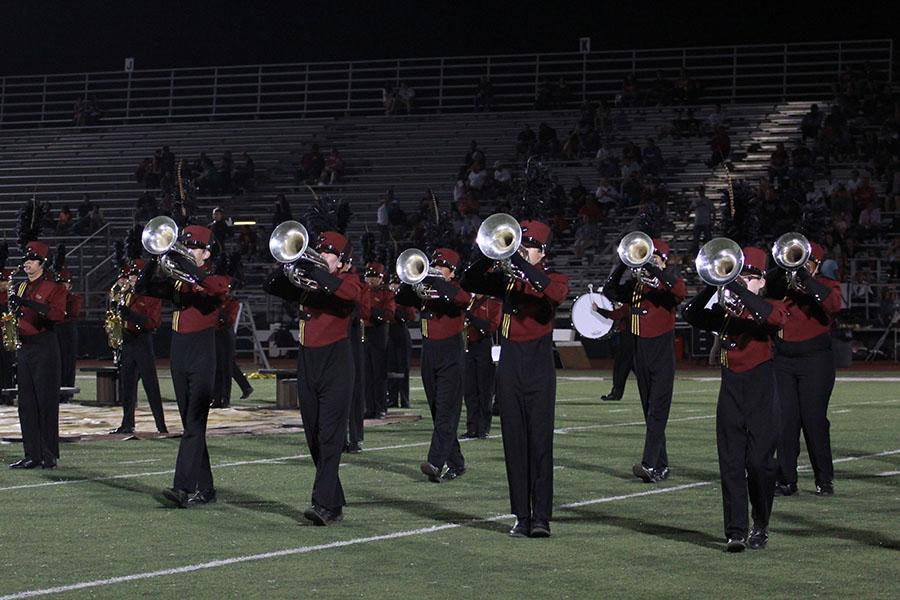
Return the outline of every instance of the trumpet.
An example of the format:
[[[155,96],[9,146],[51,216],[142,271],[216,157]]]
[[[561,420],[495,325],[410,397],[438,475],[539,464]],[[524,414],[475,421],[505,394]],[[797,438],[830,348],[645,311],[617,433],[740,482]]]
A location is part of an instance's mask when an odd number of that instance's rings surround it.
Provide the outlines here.
[[[499,268],[512,277],[520,279],[524,277],[520,270],[512,265],[511,258],[520,248],[523,236],[521,228],[517,220],[509,214],[503,213],[496,213],[485,219],[479,227],[476,238],[476,243],[484,256],[498,262]]]
[[[647,277],[643,272],[643,267],[651,261],[655,248],[651,237],[640,231],[634,231],[627,234],[621,239],[617,249],[617,253],[620,259],[625,266],[630,268],[637,275],[639,275],[641,281],[653,287],[658,287],[659,283],[656,277]]]
[[[160,269],[169,277],[192,285],[197,283],[196,278],[178,266],[177,260],[186,260],[195,262],[194,257],[184,244],[178,241],[179,229],[174,220],[166,216],[157,216],[149,221],[143,229],[141,239],[144,249],[151,254],[158,256]]]
[[[21,343],[18,333],[18,316],[17,311],[12,309],[8,304],[8,308],[0,317],[0,322],[2,322],[2,338],[4,350],[8,352],[15,352],[21,347]],[[14,270],[10,276],[8,297],[11,298],[16,295],[12,278],[23,268],[20,266]]]
[[[733,281],[737,280],[743,268],[744,262],[744,255],[739,245],[731,239],[720,237],[706,242],[699,252],[695,260],[696,271],[705,284],[718,287],[718,302],[726,311],[734,316],[739,316],[744,310],[743,302],[737,297],[724,288]]]
[[[443,278],[443,273],[435,267],[431,265],[428,257],[422,250],[411,248],[402,252],[396,260],[395,269],[397,275],[402,282],[411,285],[419,297],[423,299],[434,299],[439,297],[438,293],[423,282],[429,277],[436,277]]]
[[[304,225],[296,221],[290,220],[283,222],[277,226],[270,236],[269,247],[272,256],[283,265],[283,270],[286,276],[292,284],[298,287],[310,290],[315,290],[319,288],[318,283],[305,275],[300,263],[305,262],[310,263],[315,267],[330,270],[327,262],[322,256],[309,246],[309,234]]]
[[[799,269],[803,268],[809,259],[811,252],[811,244],[805,236],[797,232],[789,232],[780,236],[773,245],[772,250],[773,259],[778,266],[788,271],[790,287],[800,290],[801,286],[797,278],[797,273]]]

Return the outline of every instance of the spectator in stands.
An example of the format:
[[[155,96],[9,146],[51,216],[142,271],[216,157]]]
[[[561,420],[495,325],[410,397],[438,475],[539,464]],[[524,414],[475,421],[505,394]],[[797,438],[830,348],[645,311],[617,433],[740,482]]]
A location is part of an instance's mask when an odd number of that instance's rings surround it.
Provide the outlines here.
[[[251,226],[244,225],[237,228],[238,233],[237,240],[239,251],[243,256],[252,257],[257,255],[259,250],[258,245],[258,237],[254,228]]]
[[[855,189],[853,193],[854,205],[854,214],[857,214],[870,203],[874,205],[877,203],[877,192],[871,184],[870,177],[867,175],[862,177],[861,181]]]
[[[815,139],[818,137],[819,131],[823,120],[823,116],[817,104],[812,104],[808,113],[803,116],[800,127],[802,138],[801,138],[804,143],[808,138]]]
[[[221,207],[215,207],[212,212],[212,221],[208,226],[215,238],[220,243],[220,250],[224,250],[228,241],[233,235],[233,231],[230,220],[226,219],[224,211]]]
[[[486,157],[484,152],[479,148],[476,140],[471,140],[469,150],[465,156],[463,163],[466,169],[470,169],[475,162],[481,162],[483,166],[486,162]]]
[[[777,142],[775,150],[770,155],[768,167],[769,181],[772,182],[777,181],[782,182],[787,175],[790,165],[790,161],[783,142]]]
[[[233,185],[234,163],[231,150],[225,150],[223,154],[219,171],[219,189],[216,191],[223,193],[231,193],[234,189]]]
[[[642,149],[641,154],[642,170],[647,173],[654,175],[658,174],[664,169],[664,159],[660,148],[655,143],[654,138],[648,138],[646,146]]]
[[[725,122],[726,116],[721,104],[717,103],[714,110],[708,115],[705,121],[704,126],[706,133],[711,134],[720,126],[725,126]]]
[[[527,123],[523,130],[518,133],[516,147],[516,153],[517,157],[529,157],[532,153],[537,141],[537,136]]]
[[[868,304],[874,297],[874,291],[870,281],[869,275],[867,270],[857,270],[850,287],[850,292],[851,300],[857,302],[864,304]]]
[[[538,154],[551,155],[559,154],[560,149],[560,143],[555,129],[544,122],[539,124],[538,135],[538,141],[534,151]]]
[[[513,181],[512,174],[509,168],[500,161],[495,161],[493,179],[495,186],[496,195],[504,195],[510,192]]]
[[[391,115],[395,113],[397,99],[396,92],[391,82],[386,82],[382,88],[382,101],[384,113],[386,115]]]
[[[553,103],[553,97],[554,87],[548,80],[544,80],[537,86],[536,95],[534,108],[538,110],[545,110],[551,108]]]
[[[592,263],[594,253],[586,254],[592,249],[596,250],[600,233],[597,223],[593,221],[584,213],[579,213],[579,224],[575,232],[575,238],[573,244],[573,251],[576,258],[581,259],[588,255],[588,264]]]
[[[598,171],[601,177],[611,179],[619,179],[621,172],[621,166],[617,158],[613,153],[609,151],[605,144],[597,152],[596,156],[598,160]]]
[[[99,101],[95,95],[90,95],[83,104],[84,124],[88,126],[98,125],[102,119],[103,113]]]
[[[579,176],[575,176],[573,180],[573,185],[569,190],[568,194],[574,207],[580,207],[584,202],[588,194],[588,190],[583,184],[581,179]]]
[[[595,191],[594,196],[598,203],[603,209],[608,211],[612,207],[617,206],[620,200],[620,195],[618,189],[610,183],[609,179],[604,177]]]
[[[319,144],[312,144],[310,150],[301,156],[299,167],[295,177],[298,187],[300,183],[312,183],[317,182],[324,168],[325,163],[324,158],[320,152]]]
[[[72,214],[68,206],[64,205],[60,211],[57,220],[56,235],[61,236],[71,235],[72,226]]]
[[[642,169],[640,164],[632,156],[628,155],[623,158],[620,172],[620,176],[623,181],[629,179],[632,175],[639,176]]]
[[[876,203],[871,200],[867,200],[859,215],[858,222],[861,239],[872,239],[880,237],[881,225],[881,212]]]
[[[94,206],[91,202],[88,194],[84,194],[81,202],[77,207],[77,219],[75,220],[74,229],[75,233],[81,235],[86,235],[90,234],[92,230],[91,225],[91,214]]]
[[[701,131],[701,124],[694,114],[694,110],[689,108],[683,113],[679,111],[672,123],[672,133],[673,137],[692,137],[700,135]],[[712,130],[713,134],[723,127],[720,127]]]
[[[597,134],[606,138],[612,132],[613,126],[612,110],[609,104],[605,99],[601,99],[594,114],[594,129],[599,133]]]
[[[470,168],[467,180],[468,188],[477,192],[480,192],[489,179],[490,174],[484,167],[480,161],[475,161]]]
[[[382,242],[387,242],[390,234],[389,203],[388,196],[384,194],[380,196],[379,203],[376,214],[376,224],[377,224]]]
[[[639,98],[640,88],[636,76],[632,73],[624,78],[620,92],[617,96],[616,101],[616,105],[623,107],[637,106],[639,103]]]
[[[555,106],[560,108],[568,106],[571,101],[571,88],[569,84],[562,75],[560,77],[556,84],[553,94],[553,98]]]
[[[635,206],[640,203],[643,192],[643,187],[639,178],[639,171],[633,171],[628,177],[624,179],[622,187],[621,207],[626,208]]]
[[[249,153],[244,152],[243,157],[244,161],[242,165],[236,167],[233,176],[233,182],[235,190],[242,193],[245,191],[252,191],[255,187],[255,164]]]
[[[574,161],[579,157],[581,148],[581,142],[580,135],[577,129],[570,131],[562,148],[563,159],[569,161]]]
[[[724,126],[719,126],[716,130],[712,138],[709,143],[711,150],[711,157],[707,164],[712,168],[729,159],[731,148],[731,140]]]
[[[477,84],[474,99],[475,111],[490,111],[494,109],[494,90],[491,81],[486,77],[482,77]]]
[[[276,198],[274,204],[273,229],[279,224],[288,220],[293,220],[292,210],[291,209],[290,204],[283,193],[279,193]]]
[[[218,192],[221,182],[219,172],[211,159],[207,156],[205,152],[201,152],[193,170],[196,174],[193,179],[194,183],[201,194],[213,194]]]
[[[648,104],[658,106],[669,104],[671,100],[672,86],[670,82],[665,79],[662,70],[657,70],[654,80],[651,82],[648,94]]]
[[[52,210],[49,201],[43,201],[41,204],[41,212],[42,216],[41,229],[42,232],[51,235],[55,232],[57,223],[52,214]]]
[[[90,228],[91,233],[95,232],[102,228],[105,224],[105,220],[102,215],[101,208],[97,205],[93,205],[89,218]]]
[[[88,218],[92,210],[93,206],[89,194],[83,194],[81,203],[77,206],[77,211],[79,219]]]
[[[176,167],[176,161],[175,156],[171,151],[169,145],[163,145],[161,152],[161,171],[163,175],[170,174],[174,178]]]
[[[844,183],[837,183],[834,189],[829,197],[832,213],[848,213],[852,211],[853,203],[850,193],[848,192]]]
[[[136,210],[134,218],[136,224],[143,224],[160,214],[155,195],[151,191],[146,191],[138,198]]]
[[[415,90],[405,82],[401,81],[399,84],[399,88],[396,93],[398,102],[407,115],[412,112],[413,105],[413,101],[415,97]]]
[[[879,322],[883,327],[887,327],[893,324],[893,320],[900,310],[900,304],[898,304],[897,293],[896,287],[892,286],[885,286],[882,290],[879,306],[879,312],[878,316]]]
[[[331,150],[326,158],[323,170],[319,180],[319,185],[333,185],[342,177],[344,169],[344,162],[341,153],[333,146]]]
[[[693,248],[692,253],[696,254],[700,247],[701,242],[709,241],[712,237],[712,225],[713,203],[707,196],[705,186],[702,185],[697,187],[697,197],[692,200],[690,207],[694,212],[693,239]]]
[[[676,103],[689,104],[696,104],[699,88],[698,84],[688,76],[686,69],[682,68],[679,73],[679,77],[674,81],[672,95],[673,99]]]

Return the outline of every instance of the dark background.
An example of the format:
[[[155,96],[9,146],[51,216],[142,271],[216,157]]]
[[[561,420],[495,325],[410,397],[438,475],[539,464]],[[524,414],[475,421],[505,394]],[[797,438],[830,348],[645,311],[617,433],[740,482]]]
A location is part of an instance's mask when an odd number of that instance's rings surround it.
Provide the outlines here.
[[[431,56],[577,51],[579,36],[591,36],[593,50],[611,49],[886,38],[894,36],[897,10],[893,2],[681,2],[620,1],[562,2],[416,1],[305,1],[227,0],[213,1],[75,0],[1,0],[0,5],[0,75],[120,70],[126,56],[136,57],[136,69],[176,67]]]

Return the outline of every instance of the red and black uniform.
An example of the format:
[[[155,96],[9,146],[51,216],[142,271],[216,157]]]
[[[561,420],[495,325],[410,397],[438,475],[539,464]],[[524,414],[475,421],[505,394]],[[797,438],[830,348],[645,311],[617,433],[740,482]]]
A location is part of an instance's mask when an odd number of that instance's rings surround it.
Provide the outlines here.
[[[123,342],[119,356],[119,386],[123,410],[123,417],[119,431],[125,432],[134,431],[138,379],[140,379],[153,415],[157,431],[167,432],[156,367],[153,343],[153,333],[161,324],[161,301],[157,298],[142,295],[132,292],[126,296],[125,303],[120,312],[124,325]],[[144,260],[136,259],[122,269],[120,277],[127,277],[132,274],[137,274],[147,266]]]
[[[544,528],[549,535],[549,522],[552,517],[553,479],[553,436],[555,412],[556,380],[552,335],[556,310],[568,294],[568,276],[547,269],[546,264],[531,265],[518,252],[511,257],[513,265],[523,272],[525,279],[512,279],[502,271],[494,269],[493,261],[483,258],[470,265],[462,279],[465,290],[502,299],[501,353],[496,375],[496,393],[500,405],[501,427],[512,511],[518,522],[513,531],[520,530],[523,535],[534,534],[535,527]],[[520,223],[523,234],[522,244],[545,248],[550,238],[550,228],[542,222],[526,220]]]
[[[614,354],[613,376],[612,389],[608,396],[600,397],[604,400],[620,400],[624,393],[625,386],[630,372],[634,371],[634,361],[633,357],[634,343],[630,329],[631,304],[623,303],[615,309],[609,310],[598,308],[597,312],[607,318],[613,320],[613,338],[612,342]]]
[[[413,307],[399,306],[395,304],[395,310],[394,319],[390,322],[388,334],[388,358],[387,407],[393,407],[410,408],[409,372],[412,350],[412,342],[407,323],[416,321],[416,311]]]
[[[388,324],[394,319],[395,303],[394,294],[384,284],[385,268],[382,263],[372,262],[367,265],[365,278],[379,277],[381,281],[375,288],[369,284],[367,310],[365,316],[366,360],[366,377],[367,385],[366,412],[370,417],[381,418],[386,415],[387,389]]]
[[[368,314],[369,298],[369,288],[362,280],[360,272],[354,266],[348,271],[360,281],[360,297],[351,314],[349,334],[355,376],[354,381],[352,398],[349,411],[346,450],[353,452],[361,451],[361,445],[364,438],[364,421],[366,410],[367,383],[366,376],[366,352],[365,319]],[[348,245],[348,255],[351,250]]]
[[[227,277],[212,274],[211,262],[198,267],[191,261],[183,260],[182,268],[188,270],[201,283],[195,284],[169,280],[155,281],[151,280],[156,264],[155,260],[149,262],[136,286],[137,293],[171,301],[175,309],[172,316],[172,335],[170,359],[170,371],[184,431],[180,443],[173,485],[174,490],[190,494],[197,492],[206,497],[214,497],[215,491],[206,440],[207,421],[213,390],[216,365],[215,336],[219,310],[228,292],[229,282]],[[201,226],[189,226],[184,229],[183,237],[185,245],[206,248],[211,244],[212,235],[209,229]]]
[[[11,389],[15,387],[15,373],[16,357],[14,352],[7,351],[4,346],[0,343],[0,389]],[[0,314],[6,313],[8,309],[8,291],[4,290],[0,292]],[[12,276],[13,271],[9,269],[4,269],[0,271],[0,281],[5,282],[9,282]],[[13,404],[13,400],[6,393],[0,392],[0,404]]]
[[[462,290],[457,282],[431,277],[425,281],[437,297],[422,299],[409,284],[401,284],[396,297],[397,304],[415,308],[420,311],[422,338],[421,375],[434,426],[427,461],[421,468],[432,481],[439,481],[438,477],[446,463],[450,479],[465,471],[465,462],[459,446],[457,435],[463,396],[464,357],[463,332],[465,325],[465,310],[471,296]],[[431,262],[436,266],[445,266],[454,270],[458,268],[460,259],[456,252],[447,248],[438,248],[432,253]]]
[[[230,407],[231,391],[231,384],[235,362],[235,339],[234,328],[240,308],[240,302],[229,294],[219,309],[216,327],[216,374],[211,407],[216,408]]]
[[[502,307],[499,301],[486,296],[474,296],[466,312],[466,331],[465,376],[466,380],[464,394],[467,414],[466,427],[466,437],[486,437],[490,431],[492,418],[491,408],[494,386],[494,365],[491,353],[494,333],[498,330],[502,315]]]
[[[341,514],[346,501],[339,477],[339,469],[354,386],[354,363],[348,334],[354,307],[360,300],[361,284],[357,275],[346,273],[333,273],[302,263],[307,275],[318,283],[318,290],[307,290],[293,286],[280,267],[266,280],[265,289],[268,293],[300,304],[298,368],[297,372],[300,409],[307,443],[316,468],[316,474],[312,494],[312,508],[323,522],[334,520]],[[347,238],[336,232],[328,231],[319,235],[315,250],[343,256],[347,247]]]
[[[26,464],[16,463],[23,467],[41,466],[53,469],[59,456],[59,410],[60,364],[59,347],[54,327],[65,318],[66,289],[51,279],[46,272],[34,280],[15,284],[15,289],[10,291],[8,305],[19,314],[18,332],[21,345],[17,354],[18,409],[22,434]],[[28,242],[23,261],[34,260],[46,262],[49,251],[47,245],[37,241]]]
[[[636,278],[624,283],[619,281],[626,267],[620,263],[605,284],[603,293],[611,300],[631,304],[631,315],[628,325],[634,348],[634,368],[646,424],[645,440],[641,465],[658,478],[668,477],[668,461],[665,432],[672,400],[675,371],[674,332],[676,307],[686,298],[686,282],[672,269],[660,270],[652,261],[642,268],[655,282],[651,284]],[[669,252],[668,242],[654,238],[655,253],[666,259]]]
[[[69,289],[66,300],[66,315],[63,321],[55,325],[55,331],[60,349],[61,369],[61,387],[74,387],[76,375],[76,363],[78,343],[77,323],[82,317],[83,297]],[[58,275],[57,282],[61,284],[71,283],[71,273],[66,269],[62,269]],[[67,402],[71,400],[71,394],[60,394],[60,402]]]
[[[684,307],[683,316],[694,327],[718,333],[721,341],[722,378],[718,400],[716,428],[719,466],[721,479],[726,539],[746,540],[749,529],[747,503],[749,497],[754,529],[762,533],[767,531],[773,503],[776,466],[774,455],[778,439],[779,406],[773,359],[773,340],[788,318],[786,306],[780,301],[768,301],[733,281],[727,289],[741,300],[744,307],[739,316],[731,315],[717,302],[706,308],[717,293],[716,287],[708,286]],[[758,248],[743,248],[745,260],[743,274],[761,276],[765,269],[766,253]]]
[[[776,341],[775,365],[781,403],[781,439],[778,451],[778,483],[790,486],[797,484],[797,461],[800,451],[799,437],[802,429],[817,486],[832,486],[834,474],[830,437],[830,427],[827,411],[835,380],[835,367],[830,330],[832,323],[842,306],[839,282],[822,276],[813,276],[803,267],[796,272],[800,290],[786,286],[787,276],[782,272],[769,273],[773,283],[767,284],[771,298],[783,298],[789,313],[789,317]],[[819,244],[812,243],[811,259],[819,264],[824,258],[824,251]]]

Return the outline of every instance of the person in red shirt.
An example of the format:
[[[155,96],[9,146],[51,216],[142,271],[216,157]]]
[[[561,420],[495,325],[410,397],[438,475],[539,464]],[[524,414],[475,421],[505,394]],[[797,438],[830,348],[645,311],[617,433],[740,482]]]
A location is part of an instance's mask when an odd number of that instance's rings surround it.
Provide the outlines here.
[[[388,389],[387,407],[410,408],[409,372],[412,349],[411,337],[407,323],[415,321],[417,316],[414,308],[406,306],[399,306],[395,304],[394,318],[389,325],[388,340],[388,369],[389,377],[387,385]],[[399,278],[395,273],[391,278],[390,288],[395,297],[401,283]]]
[[[670,474],[666,445],[665,432],[672,400],[675,371],[674,330],[676,309],[686,296],[685,282],[674,270],[666,267],[670,246],[663,239],[653,239],[654,256],[642,269],[641,276],[624,283],[620,281],[626,269],[623,263],[618,264],[604,285],[603,292],[609,299],[631,305],[630,331],[634,345],[634,368],[646,424],[645,442],[641,462],[634,464],[632,470],[635,476],[647,483],[654,483],[667,479]]]
[[[64,320],[60,323],[56,324],[55,329],[60,349],[61,367],[61,387],[75,387],[77,349],[78,347],[77,323],[81,318],[83,300],[82,296],[72,291],[71,274],[68,269],[62,268],[57,274],[57,282],[63,285],[67,292],[66,303],[66,314]],[[60,395],[60,403],[70,402],[72,396],[67,393]]]
[[[466,467],[457,436],[463,396],[463,383],[464,353],[462,333],[464,329],[464,312],[471,296],[461,289],[454,277],[461,261],[458,253],[448,248],[436,248],[431,257],[431,265],[440,270],[443,278],[429,277],[424,282],[435,297],[421,298],[410,284],[402,283],[396,297],[397,304],[412,307],[420,311],[422,339],[421,375],[434,426],[427,461],[420,464],[420,470],[431,482],[451,481],[465,473]]]
[[[518,252],[512,255],[511,263],[523,276],[513,278],[485,257],[476,260],[467,270],[461,280],[465,290],[502,299],[501,353],[496,375],[496,393],[500,405],[501,427],[512,511],[517,520],[509,534],[514,537],[549,537],[552,514],[553,486],[553,440],[556,382],[552,335],[556,309],[568,294],[568,276],[549,269],[544,261],[551,234],[548,224],[533,220],[522,220],[520,224],[523,238]]]
[[[316,469],[310,507],[304,511],[304,517],[317,525],[328,525],[343,520],[343,507],[346,502],[339,476],[339,468],[354,387],[354,364],[351,344],[348,335],[355,304],[360,302],[362,286],[357,275],[342,271],[349,242],[341,233],[326,231],[318,236],[313,248],[326,260],[327,269],[300,260],[293,266],[315,282],[316,290],[294,286],[280,265],[266,281],[265,290],[271,294],[300,304],[300,325],[297,375],[301,416],[308,447]]]
[[[388,324],[393,320],[396,305],[394,294],[384,285],[385,267],[381,262],[369,262],[366,268],[365,275],[369,300],[366,307],[365,316],[366,359],[366,376],[367,387],[366,410],[371,418],[384,418],[387,413],[387,372]]]
[[[717,333],[721,341],[722,377],[717,406],[716,435],[724,510],[726,549],[730,552],[764,548],[768,540],[768,528],[773,502],[776,465],[774,455],[778,439],[778,418],[779,406],[773,359],[773,340],[789,317],[787,307],[779,300],[767,300],[759,295],[765,284],[766,252],[754,247],[743,248],[745,262],[739,278],[726,286],[726,290],[740,300],[740,307],[727,311],[717,302],[709,306],[718,289],[709,285],[685,306],[682,316],[695,327]],[[752,510],[753,525],[748,534],[747,500],[748,496]]]
[[[153,332],[161,325],[161,301],[157,298],[141,295],[133,291],[125,295],[125,303],[120,309],[124,330],[118,365],[119,373],[119,388],[123,411],[122,424],[111,433],[130,434],[135,431],[135,412],[137,401],[137,384],[140,379],[153,415],[157,432],[168,433],[166,425],[156,367],[153,343]],[[120,270],[117,283],[122,288],[135,286],[139,275],[146,266],[145,260],[138,258],[126,263]]]
[[[499,327],[502,314],[502,307],[499,301],[482,294],[475,294],[470,302],[466,312],[465,388],[464,393],[467,414],[465,438],[486,438],[490,431],[492,419],[491,406],[494,394],[494,365],[491,351],[493,343],[493,336]]]
[[[834,493],[833,480],[834,474],[827,409],[835,380],[835,367],[831,336],[831,324],[842,307],[840,282],[817,274],[825,255],[823,247],[813,241],[809,261],[796,272],[796,285],[786,285],[789,279],[783,271],[776,269],[767,276],[769,297],[785,300],[789,316],[776,342],[775,364],[781,410],[781,439],[777,450],[778,466],[776,494],[790,496],[797,493],[797,461],[800,451],[799,437],[802,429],[815,479],[816,495],[829,496]]]
[[[28,281],[15,284],[7,299],[9,310],[18,314],[18,336],[21,344],[17,356],[18,409],[25,456],[9,466],[14,469],[55,468],[59,457],[59,419],[60,355],[54,327],[65,319],[66,290],[45,273],[44,267],[49,255],[49,246],[39,241],[27,242],[22,267]]]
[[[229,284],[227,277],[213,274],[210,259],[213,239],[212,232],[206,227],[191,225],[184,228],[179,241],[188,248],[192,258],[178,257],[179,267],[190,275],[195,283],[154,278],[158,263],[157,259],[148,261],[135,286],[135,291],[139,294],[169,300],[173,304],[170,370],[183,428],[175,470],[173,486],[162,491],[160,502],[182,508],[200,506],[217,501],[206,441],[207,422],[214,384],[216,358],[215,345],[215,330],[219,310],[228,292]]]

